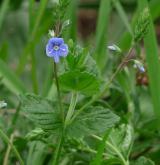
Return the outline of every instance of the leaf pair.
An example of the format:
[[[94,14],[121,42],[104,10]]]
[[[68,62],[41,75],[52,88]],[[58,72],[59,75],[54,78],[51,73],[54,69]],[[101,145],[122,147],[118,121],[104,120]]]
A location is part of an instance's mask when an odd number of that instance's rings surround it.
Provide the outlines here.
[[[85,111],[78,116],[77,119],[73,121],[71,125],[69,125],[66,129],[67,136],[79,138],[85,136],[85,135],[89,135],[93,133],[102,133],[106,131],[107,129],[112,127],[119,121],[119,117],[113,113],[109,110],[102,107],[91,107]],[[56,107],[56,104],[51,102],[51,101],[44,99],[38,96],[27,94],[29,95],[23,96],[21,98],[21,110],[23,110],[27,115],[30,120],[31,120],[43,130],[47,132],[49,131],[52,133],[56,133],[62,130],[62,122],[59,114]]]

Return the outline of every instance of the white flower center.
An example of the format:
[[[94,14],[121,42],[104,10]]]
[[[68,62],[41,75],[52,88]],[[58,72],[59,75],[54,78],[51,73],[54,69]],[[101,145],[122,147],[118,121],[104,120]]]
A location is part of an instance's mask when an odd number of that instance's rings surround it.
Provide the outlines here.
[[[57,51],[58,49],[59,51],[59,46],[56,45],[52,48]]]

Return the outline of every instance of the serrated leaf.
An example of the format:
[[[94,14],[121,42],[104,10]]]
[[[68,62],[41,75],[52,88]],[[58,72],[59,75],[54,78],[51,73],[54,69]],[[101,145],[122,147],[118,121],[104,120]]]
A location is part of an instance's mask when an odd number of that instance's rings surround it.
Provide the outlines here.
[[[110,134],[109,138],[109,142],[114,146],[122,153],[125,158],[128,158],[131,148],[133,141],[133,129],[130,125],[126,125],[122,124],[119,128],[113,129],[111,133]],[[112,152],[109,148],[108,151],[112,156],[112,154],[115,155],[115,153],[112,153]]]
[[[151,160],[143,156],[142,156],[133,164],[136,165],[155,165],[155,163]]]
[[[75,137],[80,138],[86,135],[94,134],[99,133],[103,133],[108,129],[112,127],[119,121],[119,117],[115,114],[109,110],[102,107],[100,107],[96,106],[98,107],[91,107],[83,112],[73,121],[71,125],[68,126],[67,131],[68,135],[72,137]]]
[[[44,99],[39,96],[34,95],[30,94],[25,95],[21,96],[21,110],[25,112],[28,118],[31,120],[41,128],[45,131],[53,131],[61,129],[62,125],[62,124],[59,113],[58,112],[56,108],[56,105],[50,101],[46,99]]]
[[[61,85],[64,90],[69,91],[77,91],[82,93],[86,95],[90,95],[94,94],[99,91],[100,85],[99,81],[95,76],[91,74],[86,72],[74,71],[70,71],[68,72],[67,72],[59,76],[59,80]]]
[[[95,75],[95,76],[99,76],[100,74],[100,72],[97,66],[96,62],[90,54],[87,48],[81,48],[80,46],[76,46],[75,44],[74,48],[67,57],[66,59],[67,63],[67,66],[68,70],[72,71],[74,70],[78,70],[82,72],[85,71]]]

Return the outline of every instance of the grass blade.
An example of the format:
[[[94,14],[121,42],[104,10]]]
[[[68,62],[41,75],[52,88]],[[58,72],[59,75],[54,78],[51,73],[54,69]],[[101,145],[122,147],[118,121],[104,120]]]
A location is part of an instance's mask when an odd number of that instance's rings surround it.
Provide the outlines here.
[[[98,20],[96,32],[96,49],[95,58],[97,62],[97,63],[102,70],[105,65],[107,60],[106,48],[107,46],[107,30],[109,19],[109,14],[111,9],[110,6],[111,0],[101,0],[100,4]]]
[[[132,37],[133,35],[132,28],[131,27],[126,14],[124,10],[119,1],[120,0],[112,0],[115,7],[118,13],[126,27],[128,31],[131,35]]]
[[[158,51],[158,47],[156,39],[156,36],[152,19],[151,15],[150,17],[150,22],[147,35],[145,36],[144,41],[144,45],[146,53],[146,58],[148,69],[149,81],[152,98],[153,105],[155,113],[157,118],[160,119],[160,65]],[[148,4],[146,0],[142,0],[140,1],[139,2],[139,8],[141,12],[144,8],[148,7]]]
[[[32,41],[33,41],[36,35],[38,27],[39,27],[41,20],[45,11],[46,6],[48,2],[48,0],[43,0],[40,2],[40,6],[38,12],[37,17],[34,24],[33,29],[30,35],[29,40],[25,48],[24,49],[23,55],[22,53],[20,60],[19,59],[19,63],[17,68],[17,72],[18,74],[22,73],[24,68],[27,61],[28,55],[30,55],[30,49],[34,50],[33,49],[32,43],[34,45]]]
[[[0,29],[1,31],[3,21],[6,13],[9,7],[9,0],[3,0],[2,5],[0,9]]]

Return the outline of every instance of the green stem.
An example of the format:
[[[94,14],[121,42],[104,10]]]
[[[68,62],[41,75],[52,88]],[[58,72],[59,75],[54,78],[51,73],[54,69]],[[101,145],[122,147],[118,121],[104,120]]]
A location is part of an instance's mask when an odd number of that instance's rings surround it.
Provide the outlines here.
[[[62,121],[63,123],[64,124],[64,113],[61,100],[61,96],[59,84],[57,73],[57,66],[55,62],[54,63],[54,73],[55,79],[57,90],[58,98],[59,108],[61,115]],[[58,146],[57,146],[54,158],[53,165],[57,165],[60,163],[58,163],[61,152],[62,147],[63,143],[64,135],[64,125],[63,126],[62,131],[62,132],[59,139]]]
[[[4,158],[3,165],[8,165],[9,163],[8,164],[9,158],[9,156],[11,151],[11,147],[8,143],[8,145]],[[14,134],[11,134],[10,139],[10,143],[13,144]]]
[[[72,117],[74,113],[75,107],[77,102],[78,94],[77,92],[72,92],[71,101],[68,111],[65,121],[65,128],[67,125],[70,121],[70,120]]]
[[[61,96],[59,84],[57,73],[57,66],[55,62],[54,63],[54,73],[55,79],[57,90],[58,97],[59,107],[62,119],[63,123],[64,121],[64,113],[61,100]]]
[[[118,156],[121,160],[123,164],[124,165],[129,165],[129,164],[128,160],[125,160],[125,159],[121,153],[115,146],[108,142],[106,142],[106,145],[110,147]],[[98,140],[102,141],[103,139],[100,137],[96,135],[92,135],[92,137]]]
[[[79,109],[76,114],[75,114],[71,120],[71,122],[86,108],[88,107],[98,99],[102,97],[103,97],[103,96],[109,88],[112,82],[116,76],[126,63],[127,61],[128,63],[128,57],[130,56],[133,49],[133,47],[129,50],[128,54],[122,61],[119,65],[116,70],[111,77],[102,90],[96,95],[92,97],[92,99]]]
[[[15,154],[21,165],[24,165],[24,163],[19,153],[16,148],[10,141],[10,140],[4,132],[0,129],[0,135],[5,142],[9,145],[10,145],[11,148]]]
[[[56,149],[55,155],[54,158],[53,165],[57,165],[60,163],[58,163],[60,155],[62,149],[64,137],[64,130],[63,128],[62,133],[59,140],[58,145]]]

